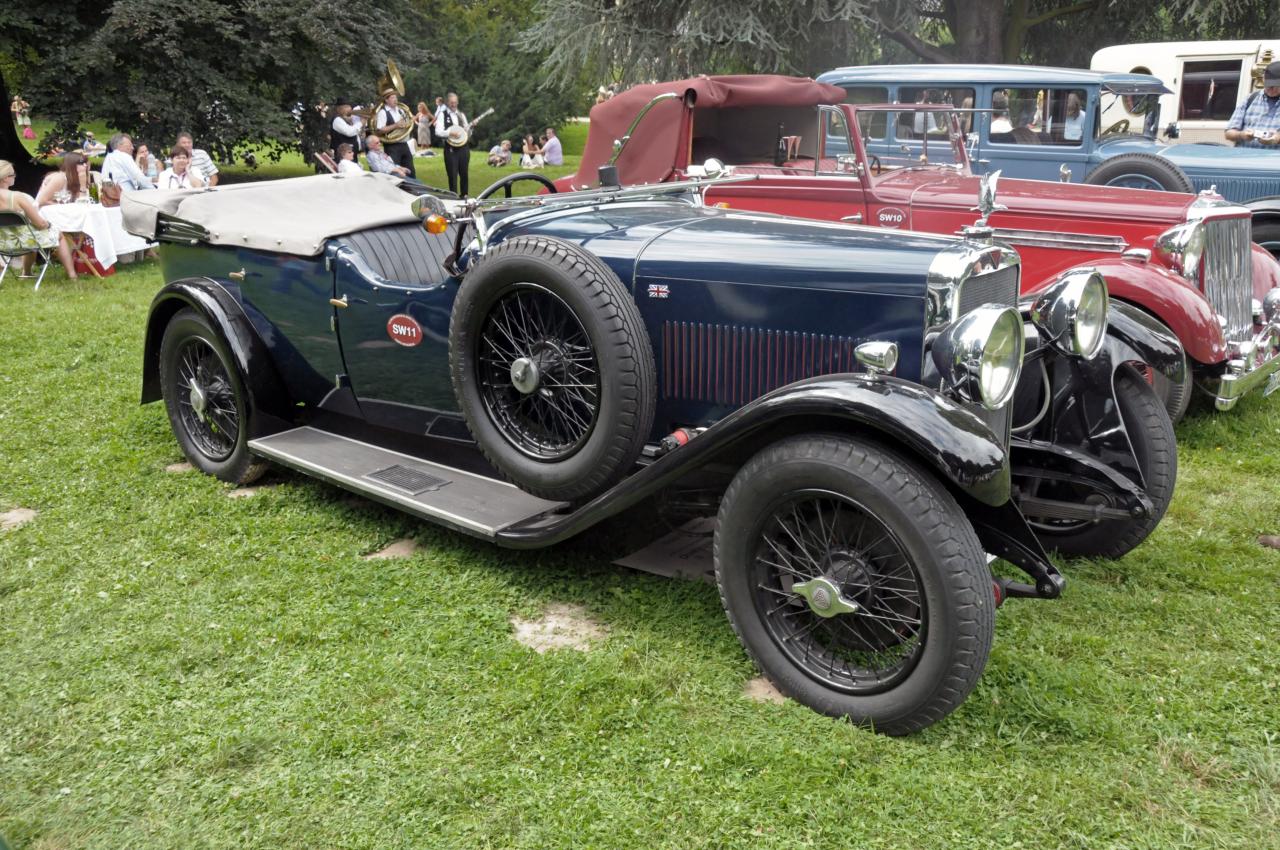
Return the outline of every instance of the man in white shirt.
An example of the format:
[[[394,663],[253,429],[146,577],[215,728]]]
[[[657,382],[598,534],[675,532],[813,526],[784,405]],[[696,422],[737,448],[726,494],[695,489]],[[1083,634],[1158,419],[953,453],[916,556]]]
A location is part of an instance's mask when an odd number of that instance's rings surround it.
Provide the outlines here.
[[[177,147],[186,147],[191,153],[191,167],[200,177],[205,185],[210,187],[217,186],[219,170],[206,150],[195,148],[192,134],[184,131],[178,134],[175,145]]]
[[[339,98],[335,106],[335,114],[331,122],[330,147],[337,157],[339,147],[343,144],[349,144],[357,155],[362,148],[360,136],[363,128],[363,121],[359,115],[353,114],[352,104],[345,98]]]
[[[127,191],[156,188],[139,168],[134,159],[134,147],[131,137],[122,133],[118,133],[112,137],[110,145],[111,150],[105,157],[102,168],[103,180],[120,186],[122,190]]]
[[[393,142],[386,140],[386,136],[403,130],[411,125],[412,118],[403,114],[398,105],[398,95],[394,89],[387,89],[382,93],[383,101],[377,111],[374,123],[374,133],[382,139],[385,152],[397,165],[405,169],[410,177],[415,174],[412,152],[406,141]]]
[[[464,197],[468,196],[469,182],[469,147],[465,145],[458,147],[449,144],[447,136],[450,127],[458,126],[469,131],[469,124],[465,115],[458,110],[458,94],[450,92],[447,96],[445,106],[438,113],[435,126],[436,135],[441,139],[444,145],[444,162],[450,191]]]
[[[564,161],[561,142],[555,134],[554,128],[548,127],[546,130],[546,141],[542,149],[543,161],[548,165],[563,165]]]

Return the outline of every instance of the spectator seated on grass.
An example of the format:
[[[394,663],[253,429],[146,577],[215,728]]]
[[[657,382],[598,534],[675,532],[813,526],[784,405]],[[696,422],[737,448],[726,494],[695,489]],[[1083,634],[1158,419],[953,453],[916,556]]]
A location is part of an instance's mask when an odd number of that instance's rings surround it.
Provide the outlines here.
[[[360,174],[364,171],[356,160],[353,146],[348,143],[340,143],[337,149],[339,159],[337,173],[342,174]]]
[[[15,179],[15,167],[8,161],[0,160],[0,212],[18,214],[31,226],[21,225],[0,226],[0,253],[5,254],[0,260],[7,263],[10,256],[22,255],[22,278],[34,277],[31,272],[38,251],[55,251],[69,279],[77,278],[69,246],[47,220],[42,217],[33,198],[25,193],[12,190]]]
[[[504,167],[511,164],[512,158],[511,144],[510,140],[504,140],[498,145],[496,145],[490,149],[487,160],[488,166],[499,167]]]
[[[542,147],[542,153],[543,159],[546,165],[559,166],[564,164],[564,159],[561,142],[556,135],[554,128],[548,127],[545,132],[545,142]]]
[[[544,161],[541,148],[531,133],[524,137],[521,162],[521,167],[527,169],[536,168],[540,168],[544,166]]]

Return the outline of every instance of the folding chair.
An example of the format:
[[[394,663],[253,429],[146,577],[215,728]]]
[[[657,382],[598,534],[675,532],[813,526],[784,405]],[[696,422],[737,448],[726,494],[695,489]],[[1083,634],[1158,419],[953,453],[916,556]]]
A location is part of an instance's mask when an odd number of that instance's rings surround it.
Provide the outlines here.
[[[318,162],[331,173],[337,173],[339,169],[333,157],[327,153],[323,152],[316,152],[314,155]]]
[[[6,275],[11,261],[29,254],[36,254],[44,261],[33,290],[38,290],[51,261],[52,249],[38,247],[35,229],[22,213],[11,211],[0,211],[0,231],[10,230],[20,235],[27,234],[30,238],[30,242],[34,247],[13,251],[0,247],[0,259],[3,259],[3,270],[0,270],[0,284]]]

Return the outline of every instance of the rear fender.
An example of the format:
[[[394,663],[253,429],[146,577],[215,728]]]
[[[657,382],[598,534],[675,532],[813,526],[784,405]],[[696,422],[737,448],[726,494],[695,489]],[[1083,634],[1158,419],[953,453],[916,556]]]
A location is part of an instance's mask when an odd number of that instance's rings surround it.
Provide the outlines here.
[[[1180,277],[1159,265],[1109,257],[1090,264],[1106,279],[1113,306],[1118,301],[1136,305],[1157,318],[1172,330],[1192,360],[1209,365],[1221,363],[1227,356],[1226,344],[1209,302],[1202,294]]]
[[[196,309],[218,331],[233,359],[248,392],[250,405],[249,438],[262,436],[290,423],[293,418],[293,405],[266,346],[233,294],[222,284],[208,278],[187,278],[168,283],[154,298],[149,312],[144,345],[143,381],[141,404],[162,400],[159,363],[161,343],[168,323],[176,313],[185,308]]]

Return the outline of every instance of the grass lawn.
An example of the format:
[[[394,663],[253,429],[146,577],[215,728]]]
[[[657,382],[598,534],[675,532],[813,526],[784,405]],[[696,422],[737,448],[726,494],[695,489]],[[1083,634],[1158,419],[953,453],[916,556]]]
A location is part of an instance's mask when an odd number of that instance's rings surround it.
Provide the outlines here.
[[[310,175],[316,173],[314,166],[306,163],[300,153],[290,152],[273,162],[260,153],[258,167],[252,168],[242,163],[219,164],[222,182],[240,182]],[[574,173],[577,169],[586,140],[588,124],[570,121],[559,130],[565,155],[565,165],[543,169],[539,172],[551,179]],[[516,165],[502,169],[486,165],[487,149],[473,148],[470,160],[470,190],[473,195],[501,177],[518,170],[519,139],[512,139]],[[448,186],[441,149],[437,148],[435,157],[415,157],[416,176],[426,184],[444,188]],[[24,144],[34,155],[38,141],[51,126],[51,122],[33,118],[34,140],[25,140]],[[100,142],[107,143],[113,131],[101,122],[90,122],[81,127],[93,132]],[[537,183],[523,182],[514,187],[515,194],[530,194],[540,189]],[[102,157],[91,158],[94,170],[100,169]],[[154,142],[151,147],[152,154],[161,155]],[[165,151],[172,139],[159,146]]]
[[[1280,398],[1246,400],[1231,414],[1194,416],[1180,428],[1181,481],[1168,518],[1147,544],[1118,563],[1071,562],[1066,597],[1056,602],[1011,601],[999,612],[995,652],[975,693],[953,717],[911,739],[886,739],[791,704],[755,703],[742,695],[754,672],[726,622],[713,587],[669,581],[612,567],[591,538],[546,552],[507,553],[409,519],[300,476],[277,471],[254,497],[228,499],[229,487],[199,474],[164,471],[181,458],[162,405],[138,406],[143,319],[160,277],[150,262],[103,280],[70,283],[53,270],[37,294],[11,276],[0,290],[0,512],[19,506],[39,511],[33,522],[0,534],[0,834],[15,848],[564,848],[1276,847],[1280,828],[1280,553],[1257,545],[1259,533],[1279,534]],[[531,616],[558,601],[584,605],[609,633],[594,650],[537,654],[512,640],[511,616]],[[371,561],[361,557],[404,535],[423,547],[407,559]]]

